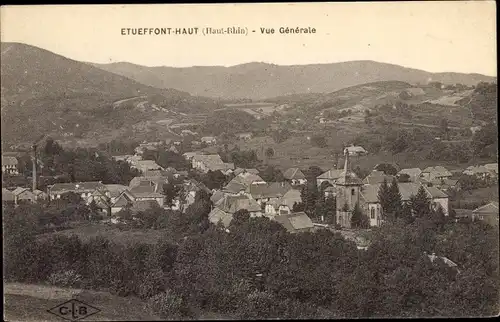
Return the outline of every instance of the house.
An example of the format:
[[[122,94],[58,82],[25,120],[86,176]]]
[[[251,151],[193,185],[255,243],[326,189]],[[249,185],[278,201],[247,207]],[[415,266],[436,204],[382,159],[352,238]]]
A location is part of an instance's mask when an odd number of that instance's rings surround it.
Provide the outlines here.
[[[48,199],[48,194],[40,190],[36,189],[33,191],[34,197],[35,195],[35,200],[44,200]]]
[[[359,146],[356,146],[352,145],[345,148],[348,152],[350,156],[357,156],[366,155],[367,153],[367,152],[363,147]]]
[[[149,185],[150,186],[154,186],[157,191],[162,191],[163,187],[163,183],[164,184],[168,183],[168,178],[164,176],[154,176],[150,177],[146,176],[142,176],[138,177],[134,177],[130,182],[128,188],[133,188],[139,186]]]
[[[132,155],[120,155],[116,156],[112,156],[112,158],[116,161],[123,161],[127,162],[128,160],[129,159],[133,157]]]
[[[257,169],[253,168],[236,168],[233,172],[234,175],[237,176],[242,173],[249,173],[257,175],[259,174],[259,171]]]
[[[281,197],[276,199],[272,199],[265,203],[265,212],[266,216],[271,217],[271,218],[277,215],[288,214],[292,213],[294,205],[302,202],[301,196],[301,192],[296,189],[290,189]]]
[[[499,203],[497,202],[490,202],[490,203],[480,207],[472,211],[472,220],[480,220],[485,222],[493,226],[498,226],[499,222]]]
[[[224,163],[218,154],[204,155],[197,154],[192,156],[191,160],[193,169],[196,169],[203,172],[207,172],[212,169],[215,168],[215,164],[220,166]]]
[[[498,177],[498,163],[492,163],[488,164],[485,164],[484,167],[489,170],[491,175],[495,177]]]
[[[6,156],[2,155],[2,173],[5,174],[17,175],[19,172],[18,165],[18,161],[16,157],[10,156]]]
[[[13,203],[15,202],[15,198],[14,194],[10,191],[4,188],[2,188],[2,203]]]
[[[437,166],[433,167],[428,167],[423,170],[422,171],[419,178],[427,181],[430,182],[435,179],[445,179],[450,178],[452,177],[452,173],[445,168],[441,166]]]
[[[129,188],[128,186],[119,184],[106,184],[105,187],[105,195],[110,199],[111,203],[114,203],[121,194],[121,193]]]
[[[395,176],[387,175],[385,175],[383,171],[373,170],[368,176],[363,179],[363,183],[366,184],[376,184],[383,183],[385,179],[389,185],[395,178]]]
[[[341,175],[343,171],[343,169],[331,169],[317,177],[317,184],[320,188],[323,182],[327,182],[331,184],[332,185],[334,185],[336,181]]]
[[[243,172],[233,178],[231,181],[240,183],[246,186],[247,187],[251,185],[260,184],[264,184],[266,183],[259,175],[247,172]]]
[[[310,218],[303,212],[294,213],[275,216],[273,220],[277,222],[283,226],[289,233],[312,232],[314,231],[314,226]]]
[[[145,185],[139,185],[141,186],[137,186],[130,189],[129,192],[133,197],[134,201],[147,200],[151,200],[156,201],[159,205],[159,206],[163,207],[164,203],[164,196],[157,187],[153,186]]]
[[[224,175],[228,175],[232,173],[234,168],[234,163],[224,163],[220,164],[216,163],[212,164],[209,163],[207,166],[208,171],[221,171]]]
[[[105,185],[100,181],[96,181],[94,182],[89,182],[67,183],[57,183],[53,185],[48,187],[48,195],[51,200],[56,199],[60,199],[63,194],[71,192],[75,193],[81,196],[85,201],[97,189],[105,190]]]
[[[246,191],[247,195],[254,199],[259,205],[266,204],[270,202],[276,202],[284,196],[292,187],[289,183],[285,182],[269,182],[271,183],[257,184],[253,184],[249,186]]]
[[[158,177],[163,176],[164,172],[163,170],[147,170],[142,172],[145,177]]]
[[[306,183],[307,181],[305,176],[302,171],[298,168],[288,168],[283,174],[284,178],[293,185],[302,185]]]
[[[198,134],[197,132],[194,132],[190,130],[186,129],[182,130],[181,131],[181,135],[184,136],[190,135],[194,136]]]
[[[443,263],[447,265],[448,267],[453,268],[456,270],[456,273],[460,273],[460,270],[458,269],[458,265],[446,257],[442,256],[438,256],[433,253],[430,255],[426,253],[428,252],[424,252],[424,253],[432,263],[434,263],[436,259],[440,259]]]
[[[233,218],[234,213],[240,210],[244,209],[249,212],[251,217],[257,217],[262,215],[261,207],[252,199],[245,195],[234,196],[226,195],[217,201],[214,205],[214,207],[208,216],[210,222],[214,224],[218,224],[220,222],[227,228],[230,224]]]
[[[239,140],[242,140],[247,141],[251,139],[252,137],[252,133],[248,132],[243,132],[245,133],[239,133],[236,135]]]
[[[124,190],[119,196],[115,198],[115,200],[111,205],[111,214],[114,214],[120,211],[124,208],[132,205],[135,199],[135,198],[128,190]]]
[[[36,196],[27,188],[18,187],[11,192],[14,196],[14,203],[17,204],[20,202],[35,202],[36,200]]]
[[[360,193],[360,205],[362,210],[370,218],[370,226],[379,226],[382,222],[382,209],[378,198],[378,194],[381,184],[371,184],[362,186]],[[403,201],[405,203],[409,201],[411,197],[417,195],[420,186],[423,186],[431,202],[432,206],[435,210],[439,204],[441,206],[446,216],[448,215],[448,195],[434,187],[427,187],[418,183],[409,182],[411,183],[398,183],[398,187]]]
[[[201,138],[201,142],[206,144],[209,145],[215,145],[217,142],[216,138],[211,136],[206,136]]]
[[[187,152],[183,154],[183,156],[187,161],[191,161],[194,156],[202,154],[198,152]]]
[[[178,149],[174,146],[172,146],[167,150],[170,152],[178,154],[179,153]]]
[[[194,203],[195,201],[196,195],[197,195],[199,191],[203,191],[207,194],[211,194],[211,190],[204,184],[193,179],[188,179],[190,180],[185,180],[183,184],[183,188],[184,196],[183,194],[184,203],[182,206],[185,208]]]
[[[406,169],[401,169],[397,174],[396,176],[399,178],[400,177],[403,175],[408,175],[410,183],[411,182],[417,182],[420,177],[422,170],[419,168],[404,168]]]
[[[474,127],[470,127],[470,130],[473,136],[476,132],[477,132],[481,130],[483,128],[480,126],[472,126]]]
[[[437,188],[445,192],[460,191],[461,187],[459,180],[455,179],[436,179],[429,182],[421,182],[427,184],[427,186],[432,186]]]
[[[486,179],[490,177],[491,175],[491,171],[487,168],[484,166],[468,166],[463,172],[463,174],[467,175],[474,176],[481,179]]]
[[[141,161],[136,161],[131,164],[132,167],[137,169],[141,171],[142,173],[146,173],[147,171],[158,170],[163,170],[163,168],[154,161],[152,160],[139,160]]]

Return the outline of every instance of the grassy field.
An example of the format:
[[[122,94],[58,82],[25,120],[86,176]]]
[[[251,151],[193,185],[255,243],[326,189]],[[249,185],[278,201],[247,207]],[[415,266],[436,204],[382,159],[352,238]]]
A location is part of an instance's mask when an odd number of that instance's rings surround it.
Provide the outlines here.
[[[464,200],[471,202],[480,202],[484,200],[495,201],[499,202],[499,195],[498,186],[492,186],[494,187],[481,188],[472,190],[468,192],[464,191],[463,191],[461,195]]]
[[[115,227],[97,223],[95,224],[83,224],[75,228],[52,233],[47,233],[39,236],[40,240],[52,235],[64,235],[69,236],[76,235],[83,241],[87,241],[93,237],[102,236],[118,244],[139,243],[146,243],[151,244],[155,243],[160,239],[167,236],[165,231],[159,230],[153,230],[135,229],[126,231],[122,231]]]
[[[342,146],[354,137],[354,133],[350,133],[347,131],[336,131],[335,135],[327,136],[328,143],[328,147],[324,148],[313,147],[307,137],[311,135],[307,133],[297,134],[293,137],[279,144],[275,143],[271,137],[255,137],[240,146],[241,150],[255,150],[260,160],[266,160],[264,153],[269,146],[275,150],[274,156],[268,159],[268,163],[277,167],[283,170],[293,167],[298,167],[302,169],[306,169],[310,166],[318,166],[325,171],[336,166],[335,153],[340,151]],[[421,152],[405,152],[394,155],[390,153],[381,152],[376,154],[369,154],[365,156],[352,157],[351,162],[353,167],[358,166],[363,169],[373,169],[374,166],[380,163],[395,163],[401,168],[409,168],[418,167],[422,169],[431,166],[442,165],[451,171],[456,170],[463,170],[473,163],[467,163],[459,164],[455,161],[439,161],[429,160],[425,158],[425,154]],[[481,164],[496,162],[496,160],[479,160],[474,163]],[[343,156],[339,156],[338,166],[342,167],[344,162]],[[211,152],[215,153],[217,149],[213,147]]]
[[[4,319],[7,321],[61,321],[62,319],[46,311],[70,299],[76,299],[93,306],[102,311],[83,320],[89,321],[161,320],[160,318],[149,313],[144,307],[145,303],[139,299],[131,297],[124,298],[112,295],[107,292],[100,292],[77,289],[61,288],[50,286],[15,283],[6,283],[4,286]]]

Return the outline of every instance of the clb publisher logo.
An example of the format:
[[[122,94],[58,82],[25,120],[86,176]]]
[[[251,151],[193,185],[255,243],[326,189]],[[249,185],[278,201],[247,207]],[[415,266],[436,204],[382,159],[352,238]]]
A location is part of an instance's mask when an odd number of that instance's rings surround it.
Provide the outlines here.
[[[47,311],[66,320],[73,321],[81,320],[94,314],[100,312],[100,310],[92,306],[75,299],[72,299],[48,310]]]

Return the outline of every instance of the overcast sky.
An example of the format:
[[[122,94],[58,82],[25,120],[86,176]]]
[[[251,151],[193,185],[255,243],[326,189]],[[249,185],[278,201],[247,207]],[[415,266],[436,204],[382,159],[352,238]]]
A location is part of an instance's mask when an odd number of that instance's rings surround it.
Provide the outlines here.
[[[300,4],[176,5],[76,6],[13,6],[1,8],[1,42],[20,42],[40,47],[76,60],[103,63],[123,61],[149,66],[167,66],[220,65],[227,66],[256,61],[283,65],[339,62],[353,60],[375,60],[435,72],[454,72],[477,73],[496,76],[496,26],[495,5],[494,1],[425,2],[384,3],[304,3]],[[230,26],[246,27],[257,32],[246,35],[219,35],[203,36],[161,35],[121,36],[121,28],[160,27],[209,27],[218,28]],[[289,35],[279,34],[278,30],[280,26],[291,27],[315,27],[317,34]],[[276,33],[272,35],[261,35],[259,27],[276,28]]]

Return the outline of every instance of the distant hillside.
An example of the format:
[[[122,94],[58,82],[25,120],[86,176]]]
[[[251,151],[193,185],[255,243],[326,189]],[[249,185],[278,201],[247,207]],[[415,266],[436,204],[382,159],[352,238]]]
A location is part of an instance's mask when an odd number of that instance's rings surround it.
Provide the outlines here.
[[[381,63],[370,61],[351,61],[340,63],[284,66],[262,63],[249,63],[230,67],[212,66],[197,66],[185,68],[161,67],[147,67],[124,62],[107,64],[92,64],[104,70],[128,77],[142,83],[159,88],[174,88],[195,95],[231,99],[240,98],[261,99],[279,96],[307,93],[324,93],[333,92],[343,88],[366,83],[382,81],[399,81],[426,84],[431,80],[448,84],[460,83],[466,85],[474,85],[482,81],[491,82],[497,78],[476,74],[444,73],[432,73],[391,64]]]
[[[29,141],[43,134],[49,134],[55,137],[71,137],[88,138],[89,134],[98,135],[108,134],[115,129],[123,130],[138,122],[157,119],[161,113],[160,106],[170,109],[180,108],[187,109],[191,106],[196,110],[217,107],[211,99],[192,97],[188,93],[170,89],[159,89],[139,83],[135,81],[53,53],[36,47],[18,43],[1,43],[1,91],[2,139],[3,143],[9,143]],[[157,106],[155,111],[151,106]]]

